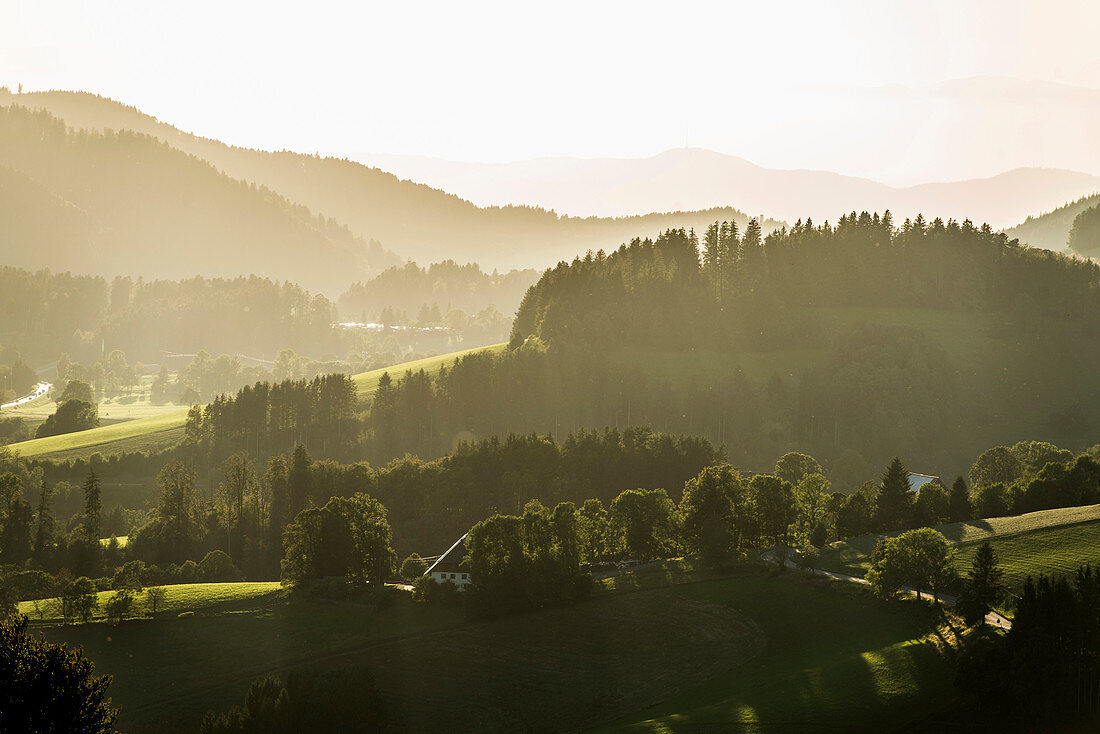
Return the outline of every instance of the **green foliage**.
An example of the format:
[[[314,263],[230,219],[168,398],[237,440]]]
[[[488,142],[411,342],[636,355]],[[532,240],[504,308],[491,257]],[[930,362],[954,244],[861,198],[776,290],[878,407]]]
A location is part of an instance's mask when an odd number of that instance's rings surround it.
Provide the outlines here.
[[[98,408],[95,404],[76,399],[72,399],[59,404],[55,413],[47,418],[36,430],[35,435],[36,439],[88,430],[99,426]]]
[[[492,615],[523,609],[551,606],[580,598],[589,592],[591,578],[580,570],[580,547],[577,531],[577,513],[573,503],[561,503],[552,510],[530,509],[521,516],[495,515],[476,524],[466,537],[467,558],[466,565],[476,585],[472,591],[476,612]]]
[[[624,490],[611,503],[608,514],[608,547],[618,554],[641,560],[665,557],[677,546],[676,520],[677,508],[664,489],[638,490]]]
[[[932,529],[923,528],[905,532],[895,537],[880,539],[879,543],[871,557],[872,565],[866,576],[873,590],[879,595],[886,598],[894,596],[903,585],[919,590],[930,590],[936,597],[955,579],[954,562],[954,552],[941,535]]]
[[[908,477],[908,472],[900,458],[895,457],[882,476],[877,499],[876,523],[881,530],[894,530],[906,527],[911,520],[912,502],[911,486]]]
[[[955,683],[966,696],[979,706],[994,726],[1025,730],[1060,728],[1094,727],[1097,717],[1094,701],[1096,683],[1100,676],[1100,662],[1097,658],[1096,620],[1100,615],[1100,577],[1088,566],[1080,567],[1072,580],[1042,576],[1035,581],[1029,578],[1025,584],[1009,634],[1004,636],[981,635],[973,637],[961,657]]]
[[[408,582],[412,583],[424,575],[429,565],[417,554],[414,553],[404,559],[400,566],[399,575]]]
[[[796,487],[807,475],[815,474],[824,475],[824,471],[816,459],[810,456],[796,452],[787,452],[776,463],[774,475]]]
[[[699,553],[707,564],[714,565],[720,562],[728,552],[737,546],[736,521],[738,510],[744,512],[745,493],[738,472],[728,465],[708,467],[686,483],[679,507],[683,543],[689,551]]]
[[[972,626],[982,622],[993,606],[999,602],[1004,589],[1004,572],[998,565],[998,560],[992,545],[987,541],[980,545],[972,561],[971,568],[965,582],[963,593],[959,596],[958,609],[967,624]]]
[[[72,581],[63,591],[61,596],[62,614],[67,624],[75,619],[87,623],[99,605],[96,587],[92,581],[86,577],[81,577]]]
[[[66,382],[65,387],[56,401],[59,405],[69,400],[79,400],[90,404],[94,404],[98,402],[95,398],[93,389],[88,383],[80,380],[70,380]]]
[[[107,692],[111,682],[111,676],[95,677],[93,664],[80,649],[45,642],[36,636],[28,634],[26,617],[9,617],[0,622],[0,692],[0,729],[6,732],[70,732],[74,734],[113,734],[119,711],[112,708]]]
[[[952,485],[949,497],[949,520],[952,522],[963,522],[971,519],[973,512],[973,508],[971,504],[969,491],[964,478],[959,475]]]
[[[107,601],[105,605],[105,609],[108,620],[113,623],[118,624],[133,612],[134,604],[134,592],[130,589],[123,588],[115,592]]]
[[[284,531],[282,573],[284,579],[296,583],[311,579],[334,576],[380,583],[394,572],[395,555],[391,546],[392,532],[388,521],[386,508],[377,500],[364,494],[356,494],[349,498],[333,497],[323,507],[306,509],[299,513]]]

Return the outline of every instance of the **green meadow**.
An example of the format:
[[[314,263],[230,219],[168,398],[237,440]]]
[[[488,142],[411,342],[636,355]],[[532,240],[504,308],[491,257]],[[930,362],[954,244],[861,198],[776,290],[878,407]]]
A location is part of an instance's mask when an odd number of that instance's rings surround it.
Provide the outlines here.
[[[799,731],[871,731],[890,724],[902,724],[953,699],[949,667],[936,644],[934,616],[918,604],[878,602],[863,590],[791,573],[769,576],[758,567],[747,567],[734,577],[714,578],[681,561],[640,574],[643,582],[607,584],[587,602],[498,619],[470,620],[459,609],[418,604],[403,592],[389,591],[383,603],[355,604],[329,602],[269,585],[211,584],[168,587],[171,610],[153,620],[40,627],[48,639],[82,645],[100,673],[113,674],[112,696],[122,710],[121,728],[130,733],[191,731],[205,711],[240,704],[251,680],[270,672],[361,665],[370,669],[391,706],[411,730],[546,731],[573,730],[679,732],[711,728],[748,732],[799,725]],[[185,609],[196,613],[181,618],[174,612]]]
[[[1027,576],[1037,576],[1041,573],[1070,575],[1083,563],[1100,564],[1100,504],[1080,507],[1059,508],[1010,517],[994,518],[942,525],[934,528],[958,550],[957,568],[960,574],[965,574],[979,545],[987,540],[991,543],[1006,574],[1006,583],[1017,592]],[[869,557],[881,535],[868,535],[846,541],[835,542],[822,550],[820,567],[862,577],[870,567]]]
[[[9,447],[24,457],[62,461],[87,458],[96,453],[108,456],[132,452],[154,453],[177,446],[182,440],[187,409],[176,406],[151,406],[145,402],[126,403],[124,398],[118,401],[100,404],[101,415],[119,421],[88,430],[13,444]],[[382,375],[387,372],[396,378],[408,371],[424,370],[436,374],[442,366],[451,364],[457,358],[480,351],[500,352],[507,346],[500,344],[421,359],[359,374],[352,377],[362,399],[372,395]],[[51,412],[51,403],[40,405],[34,410]]]

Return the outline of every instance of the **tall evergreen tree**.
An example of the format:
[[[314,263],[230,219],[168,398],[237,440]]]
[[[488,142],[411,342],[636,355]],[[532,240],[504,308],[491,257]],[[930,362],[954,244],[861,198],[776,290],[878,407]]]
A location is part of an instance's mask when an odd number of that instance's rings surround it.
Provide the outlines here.
[[[100,480],[94,469],[91,469],[82,486],[85,502],[85,509],[84,528],[89,538],[96,539],[100,537],[102,525],[101,516],[102,512]]]
[[[951,487],[949,499],[949,517],[952,522],[964,522],[973,518],[973,510],[969,495],[969,491],[964,478],[962,476],[958,476]]]
[[[41,561],[52,546],[54,534],[56,527],[56,520],[52,512],[53,490],[44,480],[41,487],[40,497],[36,513],[36,528],[34,541],[33,554],[35,559]]]
[[[305,446],[301,444],[297,444],[294,449],[291,458],[288,481],[289,499],[289,518],[293,518],[306,507],[310,492],[311,478],[311,457]]]
[[[913,499],[907,470],[900,458],[895,457],[883,474],[877,500],[877,514],[876,521],[879,529],[887,531],[905,528],[911,517]]]
[[[980,546],[972,562],[972,566],[959,601],[958,608],[967,624],[972,626],[982,622],[1000,596],[1004,588],[1004,571],[998,566],[996,554],[988,540]]]

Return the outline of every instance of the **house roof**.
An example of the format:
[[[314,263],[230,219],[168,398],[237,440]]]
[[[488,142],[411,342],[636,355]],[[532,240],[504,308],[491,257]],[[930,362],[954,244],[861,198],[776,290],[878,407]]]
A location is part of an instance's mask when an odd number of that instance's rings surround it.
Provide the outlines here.
[[[465,557],[467,552],[464,541],[466,540],[468,534],[464,534],[443,554],[429,567],[425,574],[430,575],[433,571],[446,572],[456,571],[460,563]]]
[[[928,475],[910,472],[908,476],[910,486],[912,491],[916,491],[924,485],[932,481],[939,481],[939,476]]]

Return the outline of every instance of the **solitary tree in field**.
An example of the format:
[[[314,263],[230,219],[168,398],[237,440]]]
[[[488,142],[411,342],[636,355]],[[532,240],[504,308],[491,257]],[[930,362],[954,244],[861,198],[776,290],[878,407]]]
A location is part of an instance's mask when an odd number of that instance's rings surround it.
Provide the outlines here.
[[[28,634],[26,617],[10,617],[5,621],[0,621],[0,730],[7,732],[63,732],[73,734],[113,734],[118,713],[107,694],[111,676],[93,676],[94,666],[79,648],[45,642],[37,636]]]
[[[979,548],[974,558],[960,598],[958,608],[967,624],[972,626],[981,622],[990,611],[999,598],[1004,588],[1003,580],[1004,572],[998,565],[996,555],[990,543],[985,541]]]
[[[155,586],[148,589],[146,593],[146,602],[147,608],[151,616],[155,617],[158,610],[164,607],[167,599],[167,592],[162,586]]]

